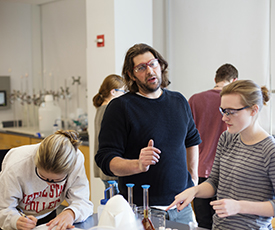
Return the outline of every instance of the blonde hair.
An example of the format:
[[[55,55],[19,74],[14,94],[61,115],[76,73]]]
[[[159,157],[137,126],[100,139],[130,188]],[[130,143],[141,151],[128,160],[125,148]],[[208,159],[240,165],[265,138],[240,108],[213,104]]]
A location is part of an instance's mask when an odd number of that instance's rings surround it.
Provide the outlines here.
[[[223,88],[220,94],[221,96],[229,94],[239,94],[241,97],[242,102],[241,102],[244,106],[248,106],[250,107],[256,104],[258,105],[260,110],[262,109],[263,105],[266,105],[270,98],[270,94],[268,90],[265,86],[260,87],[254,82],[250,80],[238,80],[236,81],[231,83],[224,87]]]
[[[125,85],[124,80],[121,76],[115,74],[111,74],[106,77],[101,85],[101,86],[98,93],[93,97],[93,104],[96,108],[100,107],[106,98],[108,98],[112,89],[117,89],[121,88]]]
[[[36,153],[35,158],[35,163],[36,167],[41,168],[48,172],[59,174],[60,173],[68,174],[72,172],[77,160],[77,156],[76,153],[78,148],[81,143],[79,139],[79,135],[76,131],[72,130],[60,130],[45,138],[41,143]]]

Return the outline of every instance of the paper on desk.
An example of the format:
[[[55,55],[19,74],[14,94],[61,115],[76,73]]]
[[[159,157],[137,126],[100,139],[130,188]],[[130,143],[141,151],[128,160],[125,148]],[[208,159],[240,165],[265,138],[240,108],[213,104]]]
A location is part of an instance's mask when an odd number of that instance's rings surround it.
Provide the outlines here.
[[[32,229],[36,230],[48,230],[48,228],[50,227],[46,226],[46,224],[43,224],[38,226]],[[71,230],[77,230],[81,228],[78,228],[74,227],[76,228],[71,228]],[[54,230],[56,229],[56,225],[54,228],[51,229]]]

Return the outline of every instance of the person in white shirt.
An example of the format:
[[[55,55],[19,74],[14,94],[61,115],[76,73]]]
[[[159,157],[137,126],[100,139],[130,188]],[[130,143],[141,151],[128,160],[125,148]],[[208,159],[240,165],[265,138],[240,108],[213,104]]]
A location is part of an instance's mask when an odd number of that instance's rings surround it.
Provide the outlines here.
[[[0,179],[1,183],[0,190],[0,226],[3,230],[10,229],[33,229],[36,225],[45,224],[51,229],[55,226],[57,230],[62,229],[73,228],[73,223],[85,221],[89,216],[93,214],[93,204],[89,199],[89,183],[85,172],[84,163],[84,156],[78,148],[81,142],[76,131],[66,131],[60,130],[45,138],[41,143],[32,145],[27,145],[11,149],[6,155],[2,164],[2,170],[0,173]],[[57,217],[55,211],[65,199],[69,204]]]

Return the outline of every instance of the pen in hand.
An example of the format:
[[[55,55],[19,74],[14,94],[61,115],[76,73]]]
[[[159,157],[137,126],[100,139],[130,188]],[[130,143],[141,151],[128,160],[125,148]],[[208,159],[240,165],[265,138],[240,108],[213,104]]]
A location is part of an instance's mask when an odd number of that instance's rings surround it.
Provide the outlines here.
[[[21,211],[23,210],[17,209],[20,215],[28,219],[30,219]]]
[[[16,229],[26,229],[30,230],[34,228],[35,228],[35,227],[37,223],[37,219],[33,216],[32,215],[28,216],[18,207],[16,208],[19,213],[22,217],[23,218],[19,217],[16,223]]]

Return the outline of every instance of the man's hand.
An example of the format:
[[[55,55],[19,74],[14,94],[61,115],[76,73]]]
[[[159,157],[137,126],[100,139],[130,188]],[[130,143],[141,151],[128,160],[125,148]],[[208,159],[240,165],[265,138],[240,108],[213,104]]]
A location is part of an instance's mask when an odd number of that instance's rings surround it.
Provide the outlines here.
[[[37,220],[34,216],[28,216],[26,217],[20,216],[16,223],[16,226],[18,230],[28,230],[32,229],[36,226]]]
[[[159,154],[162,152],[160,150],[154,147],[154,142],[151,138],[148,143],[148,146],[142,149],[141,149],[139,157],[139,167],[142,172],[145,172],[149,170],[150,165],[154,165],[159,162],[160,156]]]
[[[70,209],[66,209],[66,210],[61,212],[58,216],[46,224],[46,226],[49,226],[48,230],[50,230],[54,227],[56,226],[56,230],[65,230],[70,228],[74,228],[73,224],[74,222],[75,216],[74,212]]]

